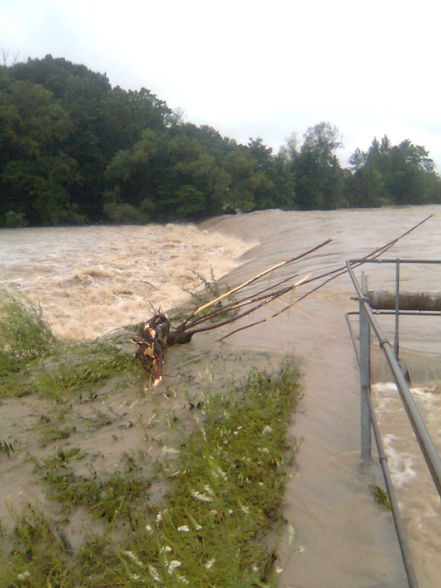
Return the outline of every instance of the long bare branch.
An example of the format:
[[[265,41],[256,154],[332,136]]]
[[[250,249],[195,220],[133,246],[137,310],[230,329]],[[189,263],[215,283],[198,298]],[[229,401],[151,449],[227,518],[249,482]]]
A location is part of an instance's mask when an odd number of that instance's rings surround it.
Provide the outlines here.
[[[285,312],[304,299],[308,296],[317,291],[333,280],[347,273],[346,265],[340,266],[336,269],[303,281],[304,284],[310,283],[319,279],[328,278],[302,295],[293,302],[271,315],[263,319],[237,329],[220,338],[219,341],[222,341],[236,333],[273,319]],[[353,267],[358,267],[366,261],[376,259],[383,254],[399,241],[408,235],[434,216],[432,214],[412,226],[412,227],[384,245],[374,250],[358,260]]]
[[[185,333],[191,336],[197,333],[215,329],[238,320],[254,312],[260,308],[289,292],[292,291],[307,280],[310,274],[308,275],[289,287],[280,290],[262,298],[260,302],[251,308],[241,313],[222,322],[207,326],[189,330],[185,330]],[[178,331],[179,327],[175,330]]]
[[[284,294],[292,289],[292,284],[286,286],[282,289],[277,290],[276,287],[288,281],[292,282],[298,275],[298,273],[294,273],[277,283],[258,292],[253,296],[248,295],[247,297],[233,301],[202,316],[192,319],[194,320],[187,319],[185,323],[185,329],[189,329],[203,322],[212,320],[218,316],[232,312],[243,306],[254,303],[279,293]],[[181,325],[175,330],[182,330],[182,325]]]
[[[278,269],[294,262],[316,251],[325,246],[335,239],[331,237],[304,252],[288,260],[280,262],[270,267],[254,276],[243,283],[233,288],[194,310],[190,315],[182,324],[177,327],[177,330],[184,330],[190,322],[192,318],[204,310],[212,306],[227,297],[230,296]]]

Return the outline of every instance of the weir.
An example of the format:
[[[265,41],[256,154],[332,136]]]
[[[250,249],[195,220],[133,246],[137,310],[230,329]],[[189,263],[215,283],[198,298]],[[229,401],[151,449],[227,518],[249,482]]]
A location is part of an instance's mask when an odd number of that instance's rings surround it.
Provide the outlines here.
[[[300,447],[287,482],[283,512],[289,526],[280,539],[278,564],[282,570],[279,581],[280,588],[308,588],[325,584],[329,588],[356,586],[360,588],[392,588],[406,586],[407,582],[391,513],[376,505],[372,493],[373,486],[384,486],[381,468],[377,461],[367,466],[360,461],[359,403],[359,371],[345,321],[345,313],[355,310],[351,297],[355,292],[346,273],[297,304],[280,318],[234,334],[228,341],[235,347],[249,347],[290,354],[298,358],[303,375],[303,398],[293,419],[290,435],[300,441]],[[318,239],[333,235],[335,239],[326,250],[295,265],[300,276],[310,272],[319,275],[335,269],[351,258],[364,259],[387,235],[393,236],[400,227],[412,226],[429,213],[438,214],[440,207],[307,212],[265,211],[210,221],[209,229],[252,240],[258,235],[261,243],[246,254],[241,265],[225,278],[229,284],[242,282],[266,268],[314,245]],[[372,380],[378,419],[384,433],[393,482],[402,505],[408,540],[421,588],[438,587],[441,541],[438,533],[439,499],[420,453],[415,446],[405,412],[396,407],[400,402],[388,384],[392,378],[382,378],[387,368],[382,351],[372,353]],[[427,395],[422,388],[417,399],[434,434],[438,429],[441,399],[433,380],[441,381],[440,347],[441,321],[400,315],[400,357],[411,369],[414,384],[427,385]],[[440,222],[435,218],[425,225],[424,231],[415,231],[393,246],[393,256],[404,258],[412,251],[415,257],[438,258],[440,247]],[[436,291],[441,283],[441,266],[413,266],[401,264],[400,282],[405,290]],[[394,289],[393,264],[376,265],[368,284],[373,290]],[[389,337],[395,316],[392,309],[392,315],[381,317]],[[274,313],[286,303],[274,301]]]
[[[424,292],[400,292],[400,264],[441,264],[440,260],[355,260],[346,261],[347,268],[355,289],[359,306],[359,313],[346,313],[346,318],[360,371],[360,407],[361,459],[366,464],[372,463],[371,446],[371,435],[373,431],[379,460],[388,494],[398,540],[409,588],[419,588],[418,580],[407,543],[406,536],[382,438],[371,396],[371,333],[375,335],[378,345],[385,357],[401,398],[402,403],[412,427],[439,496],[441,496],[441,459],[409,388],[410,376],[405,366],[399,359],[399,321],[401,315],[406,314],[432,316],[441,314],[441,295]],[[352,267],[366,263],[391,263],[395,265],[395,291],[368,291],[366,275],[362,273],[360,285]],[[393,346],[387,339],[375,315],[380,314],[395,314],[394,338]],[[359,344],[349,317],[355,314],[359,317]]]

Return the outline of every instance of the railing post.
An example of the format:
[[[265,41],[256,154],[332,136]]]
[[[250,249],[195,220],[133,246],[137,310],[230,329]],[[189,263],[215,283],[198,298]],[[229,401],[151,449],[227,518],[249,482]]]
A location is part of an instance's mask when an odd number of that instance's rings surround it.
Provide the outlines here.
[[[367,464],[372,462],[371,449],[371,420],[369,408],[368,396],[371,392],[371,349],[370,340],[371,336],[370,329],[370,322],[363,303],[360,299],[359,308],[360,360],[360,405],[361,421],[360,425],[361,429],[361,458],[363,463]],[[362,291],[364,296],[367,295],[367,281],[364,272],[362,275]]]
[[[399,259],[396,260],[395,277],[395,323],[394,346],[394,353],[398,362],[399,359],[399,325],[400,303],[400,261]]]

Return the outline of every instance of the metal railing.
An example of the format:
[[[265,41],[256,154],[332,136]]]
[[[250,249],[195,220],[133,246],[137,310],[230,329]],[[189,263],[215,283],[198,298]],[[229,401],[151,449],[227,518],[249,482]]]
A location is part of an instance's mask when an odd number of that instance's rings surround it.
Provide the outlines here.
[[[434,263],[441,264],[441,261],[423,260],[350,260],[345,263],[357,294],[356,300],[359,304],[359,311],[345,314],[360,370],[361,458],[364,463],[372,463],[371,436],[373,431],[386,488],[389,496],[392,513],[408,582],[409,588],[418,588],[417,578],[407,544],[404,528],[391,478],[387,457],[385,453],[381,435],[371,397],[371,336],[373,332],[380,348],[384,354],[396,384],[404,407],[439,495],[441,496],[441,459],[410,391],[406,376],[399,361],[399,314],[416,314],[400,311],[400,264],[405,263]],[[367,295],[367,286],[363,273],[361,285],[357,279],[352,266],[364,263],[395,263],[395,310],[387,313],[395,315],[395,329],[393,346],[386,337],[375,316]],[[358,344],[349,317],[356,314],[359,318],[359,346]],[[425,313],[421,310],[418,314]]]

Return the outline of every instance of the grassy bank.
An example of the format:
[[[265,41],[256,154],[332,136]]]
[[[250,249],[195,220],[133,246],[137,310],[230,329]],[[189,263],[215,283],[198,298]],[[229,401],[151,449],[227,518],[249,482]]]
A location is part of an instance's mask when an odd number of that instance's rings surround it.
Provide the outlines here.
[[[40,489],[40,499],[32,503],[9,505],[9,523],[2,526],[3,560],[0,567],[0,585],[15,587],[181,586],[220,587],[275,586],[277,570],[274,535],[278,524],[288,462],[293,459],[297,443],[287,438],[287,428],[299,396],[298,372],[294,362],[286,360],[273,371],[251,368],[245,376],[232,380],[231,374],[247,365],[247,357],[219,351],[200,351],[188,345],[177,348],[170,358],[170,374],[155,390],[144,391],[142,375],[123,336],[106,342],[67,346],[56,341],[48,331],[38,352],[21,356],[9,338],[2,340],[2,367],[0,387],[7,408],[18,402],[26,408],[34,402],[31,417],[26,412],[25,427],[15,429],[0,441],[10,449],[0,452],[4,472],[12,476],[19,472]],[[33,325],[39,310],[28,306],[19,323],[30,317]],[[11,313],[3,312],[3,322],[11,320]],[[263,358],[253,358],[248,363],[262,363]]]

